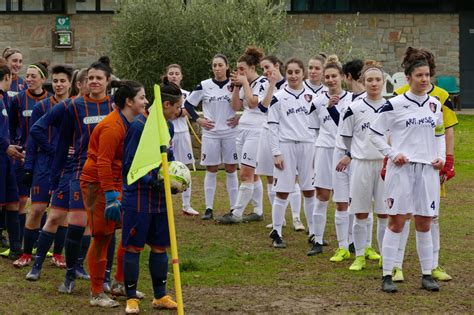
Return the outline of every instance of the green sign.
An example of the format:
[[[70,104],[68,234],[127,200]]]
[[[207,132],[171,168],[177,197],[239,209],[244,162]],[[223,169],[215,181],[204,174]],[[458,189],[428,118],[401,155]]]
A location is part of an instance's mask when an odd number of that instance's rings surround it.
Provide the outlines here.
[[[70,30],[70,18],[67,16],[57,16],[56,19],[56,30]]]

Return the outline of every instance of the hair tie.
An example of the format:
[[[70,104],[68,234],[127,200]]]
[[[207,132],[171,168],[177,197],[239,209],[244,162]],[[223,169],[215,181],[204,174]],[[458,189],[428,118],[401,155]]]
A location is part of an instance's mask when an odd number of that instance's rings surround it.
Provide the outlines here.
[[[32,64],[27,67],[29,68],[34,68],[38,70],[40,74],[41,78],[45,78],[46,77],[43,71],[37,66],[33,64]]]

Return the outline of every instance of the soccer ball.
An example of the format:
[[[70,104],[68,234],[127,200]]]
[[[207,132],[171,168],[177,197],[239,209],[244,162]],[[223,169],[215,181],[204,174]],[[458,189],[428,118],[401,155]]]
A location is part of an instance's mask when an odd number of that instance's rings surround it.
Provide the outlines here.
[[[189,169],[186,165],[181,162],[177,161],[171,161],[169,164],[170,186],[175,189],[181,192],[185,191],[190,185],[191,181],[191,174]],[[162,174],[163,168],[160,168],[160,176],[164,176]]]

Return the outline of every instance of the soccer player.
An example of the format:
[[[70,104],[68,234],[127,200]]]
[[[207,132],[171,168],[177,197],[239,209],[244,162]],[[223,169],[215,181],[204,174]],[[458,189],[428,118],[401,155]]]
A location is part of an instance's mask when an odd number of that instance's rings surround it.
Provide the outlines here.
[[[305,88],[309,89],[314,93],[316,97],[320,94],[329,90],[323,83],[323,77],[324,65],[326,61],[326,57],[322,54],[319,54],[315,56],[310,58],[308,62],[308,78],[304,82]]]
[[[54,152],[45,152],[38,147],[33,138],[29,136],[26,154],[22,181],[24,185],[31,188],[31,206],[29,214],[25,224],[23,254],[20,258],[13,263],[14,266],[20,268],[30,264],[32,259],[32,253],[33,247],[38,238],[40,227],[42,217],[50,201],[49,184],[50,168]],[[42,100],[35,105],[31,116],[30,123],[32,125],[48,111],[59,102],[66,100],[69,96],[73,71],[72,67],[61,65],[57,65],[52,68],[52,86],[54,95]],[[65,267],[64,259],[60,252],[53,254],[53,263],[57,266],[61,268]],[[49,142],[55,142],[57,137],[55,130],[51,129],[48,134]]]
[[[305,67],[301,60],[293,58],[286,62],[285,69],[288,86],[274,95],[270,103],[268,118],[268,122],[271,132],[270,140],[275,167],[273,189],[276,193],[272,208],[272,215],[273,229],[270,235],[274,248],[285,248],[286,246],[282,238],[282,229],[286,205],[286,200],[294,188],[297,172],[299,184],[304,197],[304,208],[313,209],[315,200],[313,183],[314,177],[313,163],[314,159],[314,141],[316,134],[316,127],[314,114],[310,115],[314,109],[313,100],[313,95],[308,89],[304,88],[303,81],[305,77]]]
[[[7,61],[8,65],[12,72],[12,79],[11,84],[8,90],[8,96],[13,97],[22,91],[27,89],[27,85],[24,79],[19,76],[20,71],[23,65],[23,55],[21,51],[17,49],[8,47],[3,51],[2,57]]]
[[[183,115],[175,120],[172,121],[174,127],[173,148],[175,159],[189,166],[189,165],[194,163],[194,157],[190,134],[188,124],[187,112],[185,111],[183,103]],[[171,64],[167,66],[165,74],[169,81],[177,85],[181,88],[181,83],[183,76],[181,66],[177,64]],[[190,186],[182,193],[182,212],[187,215],[195,216],[199,215],[199,212],[193,209],[190,204],[192,187],[190,182]],[[189,94],[189,91],[181,89],[185,100]]]
[[[429,63],[425,60],[415,60],[406,65],[405,71],[410,87],[409,91],[391,99],[380,109],[379,114],[371,126],[370,140],[373,144],[384,156],[388,156],[387,170],[385,178],[385,188],[386,204],[389,216],[389,222],[384,236],[382,252],[383,260],[383,272],[382,291],[387,292],[396,292],[397,288],[392,280],[392,273],[405,221],[414,215],[416,230],[416,241],[418,254],[422,271],[422,288],[431,291],[439,291],[439,284],[432,278],[433,244],[430,229],[432,218],[439,214],[440,190],[439,172],[444,165],[446,151],[441,103],[426,93],[427,89],[430,84],[430,70]],[[391,146],[386,141],[384,135],[386,131],[390,132]]]
[[[349,169],[336,173],[334,160],[338,161],[345,153],[344,146],[341,139],[337,142],[336,137],[339,121],[342,120],[341,114],[352,101],[351,93],[342,89],[342,82],[343,76],[342,67],[336,55],[332,55],[327,58],[324,68],[324,81],[329,91],[321,94],[314,102],[319,124],[319,134],[316,139],[315,170],[316,201],[313,215],[314,237],[310,235],[312,246],[307,255],[312,256],[323,252],[323,236],[326,223],[327,208],[332,189],[334,188],[334,194],[333,199],[336,203],[336,231],[338,236],[339,248],[331,259],[336,261],[340,261],[349,258],[348,244],[349,217],[347,212],[349,193]]]
[[[434,97],[439,100],[442,105],[443,119],[445,129],[446,151],[446,162],[443,168],[440,172],[441,185],[455,176],[454,167],[454,127],[458,122],[453,105],[449,97],[449,93],[443,89],[431,83],[427,89],[427,94]],[[433,267],[432,274],[435,279],[439,281],[448,281],[453,278],[443,270],[439,265],[440,235],[438,216],[435,216],[432,221],[430,230],[432,235],[433,243]],[[424,49],[419,49],[408,47],[406,51],[402,66],[404,66],[416,59],[426,59],[430,67],[430,76],[434,77],[436,67],[434,57],[432,53]],[[393,275],[393,282],[399,282],[404,280],[402,266],[406,244],[408,238],[410,221],[407,220],[402,235],[402,240],[398,252]],[[405,85],[394,92],[395,95],[403,94],[409,89],[409,85]]]
[[[206,209],[205,213],[202,217],[203,220],[209,220],[213,218],[213,207],[216,188],[217,173],[219,164],[224,163],[226,175],[226,183],[231,209],[233,208],[236,202],[238,187],[237,169],[238,157],[236,150],[236,137],[237,133],[235,127],[238,121],[235,116],[236,114],[231,105],[231,97],[232,89],[230,79],[230,71],[227,57],[221,54],[216,54],[212,60],[212,69],[214,74],[214,78],[202,81],[188,97],[185,102],[185,108],[193,120],[197,122],[203,129],[201,152],[201,165],[206,166],[206,172],[204,182],[205,199]],[[202,102],[203,117],[199,117],[194,108]]]
[[[239,121],[239,134],[236,140],[237,152],[240,164],[240,179],[241,183],[239,189],[236,202],[229,212],[216,219],[217,223],[228,224],[244,222],[260,221],[263,220],[263,188],[259,176],[255,174],[255,168],[257,164],[257,153],[259,140],[261,131],[266,120],[266,115],[258,108],[259,94],[265,91],[268,85],[268,80],[257,73],[257,68],[263,55],[263,51],[256,47],[251,46],[246,49],[244,54],[238,60],[237,69],[232,75],[232,82],[233,86],[232,97],[232,107],[235,112],[243,108],[243,113]],[[243,214],[247,205],[253,198],[254,194],[255,203],[253,213],[245,216]]]
[[[177,309],[177,304],[166,292],[166,286],[168,270],[168,258],[166,250],[170,245],[168,220],[163,181],[158,178],[158,169],[154,169],[133,184],[128,185],[126,179],[139,143],[147,117],[146,113],[140,115],[132,122],[125,138],[122,174],[123,178],[123,195],[122,199],[123,217],[122,242],[126,250],[124,258],[125,286],[127,300],[126,313],[139,313],[139,301],[137,297],[137,286],[139,274],[140,255],[146,243],[150,247],[149,262],[149,269],[151,277],[154,295],[152,306],[158,309]],[[181,113],[183,98],[180,88],[165,77],[161,86],[161,96],[164,116],[167,120],[176,119]],[[169,123],[171,138],[173,135],[173,124]],[[171,149],[168,153],[170,160],[174,160]]]
[[[380,176],[384,158],[370,142],[368,136],[369,128],[377,116],[377,112],[386,101],[382,96],[382,90],[384,83],[384,74],[380,64],[372,60],[367,60],[360,73],[361,81],[367,91],[366,96],[350,104],[344,115],[341,127],[341,135],[345,145],[350,154],[351,172],[349,189],[351,201],[349,207],[350,213],[356,216],[353,228],[356,259],[349,269],[359,271],[365,268],[365,260],[366,256],[370,259],[379,258],[369,251],[375,252],[367,243],[368,235],[371,231],[368,226],[369,214],[372,210],[372,201],[374,201],[374,209],[378,216],[377,235],[379,250],[381,250],[384,233],[387,225],[388,216],[384,205],[383,182]],[[336,170],[343,171],[346,165],[345,157],[336,165]]]

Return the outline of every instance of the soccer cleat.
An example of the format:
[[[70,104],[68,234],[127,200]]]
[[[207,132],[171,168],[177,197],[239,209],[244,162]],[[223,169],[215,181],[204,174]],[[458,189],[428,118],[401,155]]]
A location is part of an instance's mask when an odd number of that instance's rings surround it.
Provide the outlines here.
[[[312,234],[308,236],[308,243],[310,244],[314,244],[315,235],[313,234]]]
[[[238,217],[232,214],[234,213],[230,212],[225,214],[224,215],[217,218],[216,217],[216,222],[222,224],[234,224],[241,223],[242,221],[242,217]]]
[[[279,233],[275,230],[272,230],[272,231],[269,236],[273,241],[272,244],[274,248],[286,248],[286,245],[283,240],[278,234]]]
[[[127,299],[125,313],[128,314],[137,314],[140,312],[139,307],[139,300],[134,298],[130,298],[132,299]]]
[[[84,268],[84,266],[82,265],[76,265],[75,270],[76,278],[86,280],[90,280],[90,276]]]
[[[393,283],[391,275],[387,275],[382,277],[382,290],[385,292],[390,293],[394,293],[398,291],[398,290],[395,284]]]
[[[256,214],[258,213],[252,213],[249,215],[244,215],[242,219],[242,222],[247,222],[245,223],[251,222],[262,221],[263,219],[263,214],[261,215]]]
[[[35,281],[39,280],[40,276],[40,272],[42,271],[34,266],[33,267],[28,273],[25,278],[30,281]]]
[[[448,274],[439,266],[438,267],[432,270],[432,276],[435,280],[440,281],[448,281],[452,280],[452,277]]]
[[[126,296],[126,293],[124,284],[113,280],[110,289],[110,293],[113,294],[111,295],[116,297],[121,296]],[[142,299],[146,296],[145,295],[143,292],[136,290],[136,296],[138,299]]]
[[[52,252],[48,251],[46,255],[46,257],[53,257],[54,254]]]
[[[18,259],[13,262],[13,265],[18,268],[21,268],[30,264],[31,264],[32,260],[32,255],[30,254],[22,254]]]
[[[71,294],[75,286],[75,281],[73,280],[66,279],[58,288],[58,290],[60,293]]]
[[[366,247],[365,250],[365,257],[369,259],[370,260],[379,260],[381,259],[381,255],[380,255],[371,247]]]
[[[0,247],[4,248],[8,248],[9,247],[9,243],[7,238],[3,235],[0,234]]]
[[[52,260],[52,264],[59,268],[66,268],[66,265],[65,260],[63,255],[57,254],[53,254]]]
[[[330,245],[329,244],[329,242],[327,240],[323,239],[323,244],[321,245],[326,246]]]
[[[314,242],[311,248],[307,253],[308,256],[312,256],[323,253],[323,245],[317,242]]]
[[[200,213],[191,207],[186,207],[188,208],[183,208],[182,211],[184,215],[194,216],[198,216],[199,214]]]
[[[8,249],[0,253],[0,256],[8,258],[10,253],[10,249]]]
[[[331,262],[341,262],[345,260],[346,259],[350,258],[350,252],[346,249],[343,247],[341,247],[337,249],[336,248],[335,253],[330,259]]]
[[[355,246],[353,242],[349,244],[349,248],[348,248],[350,253],[351,253],[355,254],[356,250],[355,252]]]
[[[439,291],[440,288],[439,285],[432,276],[433,275],[423,275],[422,278],[422,288],[428,291]]]
[[[211,220],[213,217],[213,209],[209,208],[208,207],[205,211],[205,214],[201,217],[203,221],[204,220]]]
[[[305,231],[305,227],[304,226],[300,220],[299,218],[294,218],[293,221],[294,230],[297,231]]]
[[[402,282],[404,281],[404,277],[402,269],[398,267],[394,267],[392,271],[392,278],[393,282]]]
[[[101,293],[95,296],[92,296],[89,302],[91,306],[97,306],[107,308],[111,308],[116,307],[120,305],[119,302],[116,301],[110,298],[104,293]]]
[[[364,269],[365,269],[366,265],[365,256],[361,255],[362,256],[357,256],[353,263],[352,264],[349,268],[349,270],[356,271],[360,271]]]
[[[152,307],[155,309],[177,309],[177,304],[169,295],[165,295],[159,299],[154,298],[152,302]]]

